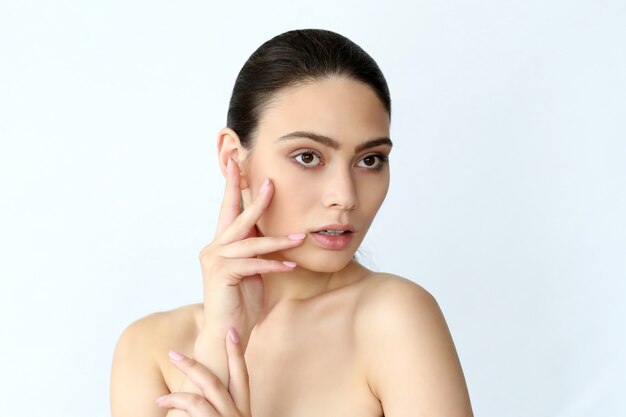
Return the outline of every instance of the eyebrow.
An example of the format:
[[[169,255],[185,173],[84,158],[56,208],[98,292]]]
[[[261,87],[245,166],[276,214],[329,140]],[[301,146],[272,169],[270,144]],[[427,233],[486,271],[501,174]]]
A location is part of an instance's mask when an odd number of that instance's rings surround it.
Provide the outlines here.
[[[336,140],[327,136],[311,132],[301,131],[296,131],[279,137],[275,142],[284,140],[300,138],[307,138],[337,150],[341,147],[340,143]],[[355,154],[365,149],[381,145],[387,145],[391,147],[394,145],[389,137],[381,137],[379,138],[375,138],[359,144],[355,146]]]

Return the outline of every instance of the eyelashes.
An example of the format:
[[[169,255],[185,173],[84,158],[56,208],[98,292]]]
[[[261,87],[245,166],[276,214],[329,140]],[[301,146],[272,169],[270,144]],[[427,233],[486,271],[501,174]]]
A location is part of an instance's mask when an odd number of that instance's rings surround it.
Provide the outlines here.
[[[298,153],[292,157],[302,169],[313,169],[318,166],[323,157],[316,151],[312,149],[307,149]],[[360,160],[357,166],[368,169],[368,170],[377,171],[381,170],[388,161],[388,156],[380,153],[373,153],[365,156]],[[375,158],[375,165],[367,165],[369,164],[362,165],[361,163],[367,160],[370,161]]]
[[[311,168],[316,167],[317,163],[310,165],[310,160],[313,159],[321,160],[321,156],[316,152],[312,150],[306,150],[297,154],[292,158],[300,165],[305,168]],[[309,161],[305,161],[305,159],[308,160]]]
[[[362,162],[366,160],[371,158],[375,158],[378,162],[376,166],[367,165],[363,166],[363,167],[374,170],[378,170],[382,169],[383,165],[388,162],[388,157],[382,154],[369,154],[360,160],[360,162]]]

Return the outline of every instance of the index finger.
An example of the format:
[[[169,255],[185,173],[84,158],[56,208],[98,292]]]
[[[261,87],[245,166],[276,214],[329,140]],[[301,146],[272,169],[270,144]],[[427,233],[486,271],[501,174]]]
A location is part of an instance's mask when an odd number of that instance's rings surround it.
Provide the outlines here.
[[[227,335],[226,345],[229,371],[230,376],[228,390],[236,406],[240,412],[245,412],[250,409],[250,403],[249,374],[246,363],[244,353],[244,348],[240,342],[238,333],[235,328],[230,328]]]
[[[222,233],[223,230],[235,220],[240,213],[240,202],[241,198],[240,191],[240,178],[238,165],[230,156],[226,168],[226,183],[224,195],[219,214],[216,232],[216,236]]]

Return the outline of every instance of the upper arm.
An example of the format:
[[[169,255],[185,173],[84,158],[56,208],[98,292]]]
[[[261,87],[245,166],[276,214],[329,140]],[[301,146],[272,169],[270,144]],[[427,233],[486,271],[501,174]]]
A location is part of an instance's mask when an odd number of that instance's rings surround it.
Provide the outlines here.
[[[169,393],[158,364],[154,357],[152,343],[154,332],[154,327],[151,315],[131,323],[122,333],[117,343],[113,357],[110,386],[110,400],[112,417],[135,417],[139,416],[154,417],[164,417],[168,410],[159,408],[155,402],[156,398]]]
[[[416,284],[404,279],[395,278],[390,283],[379,285],[367,305],[368,310],[361,324],[361,342],[367,346],[365,353],[366,366],[370,387],[381,403],[386,417],[425,416],[470,417],[472,413],[468,392],[459,359],[445,320],[437,303],[431,294]]]

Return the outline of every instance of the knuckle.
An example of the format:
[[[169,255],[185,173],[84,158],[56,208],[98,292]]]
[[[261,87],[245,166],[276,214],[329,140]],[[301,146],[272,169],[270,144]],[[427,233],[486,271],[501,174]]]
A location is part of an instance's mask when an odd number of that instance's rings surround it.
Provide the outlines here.
[[[216,258],[219,259],[219,257],[216,257],[215,253],[212,251],[201,251],[199,255],[199,260],[201,265],[205,267],[209,266],[214,263],[215,263],[216,259]]]
[[[203,262],[206,258],[210,257],[213,246],[212,244],[208,244],[201,249],[198,255],[200,262]]]
[[[207,373],[205,377],[205,382],[206,388],[202,391],[204,391],[206,396],[209,392],[214,392],[222,386],[222,384],[220,380],[215,375],[211,373]]]
[[[253,238],[248,238],[241,241],[243,246],[244,246],[247,248],[249,248],[255,244],[255,239]]]
[[[247,385],[249,385],[250,379],[250,375],[246,368],[242,372],[241,377],[243,382]]]
[[[198,259],[201,264],[205,262],[206,255],[206,251],[205,253],[203,249],[198,255]]]
[[[214,273],[218,273],[222,272],[225,268],[226,264],[225,259],[221,257],[216,257],[218,258],[213,259],[211,263],[210,264],[211,268],[210,268]]]
[[[190,405],[193,408],[198,409],[204,406],[206,399],[198,395],[194,395],[189,399]]]

